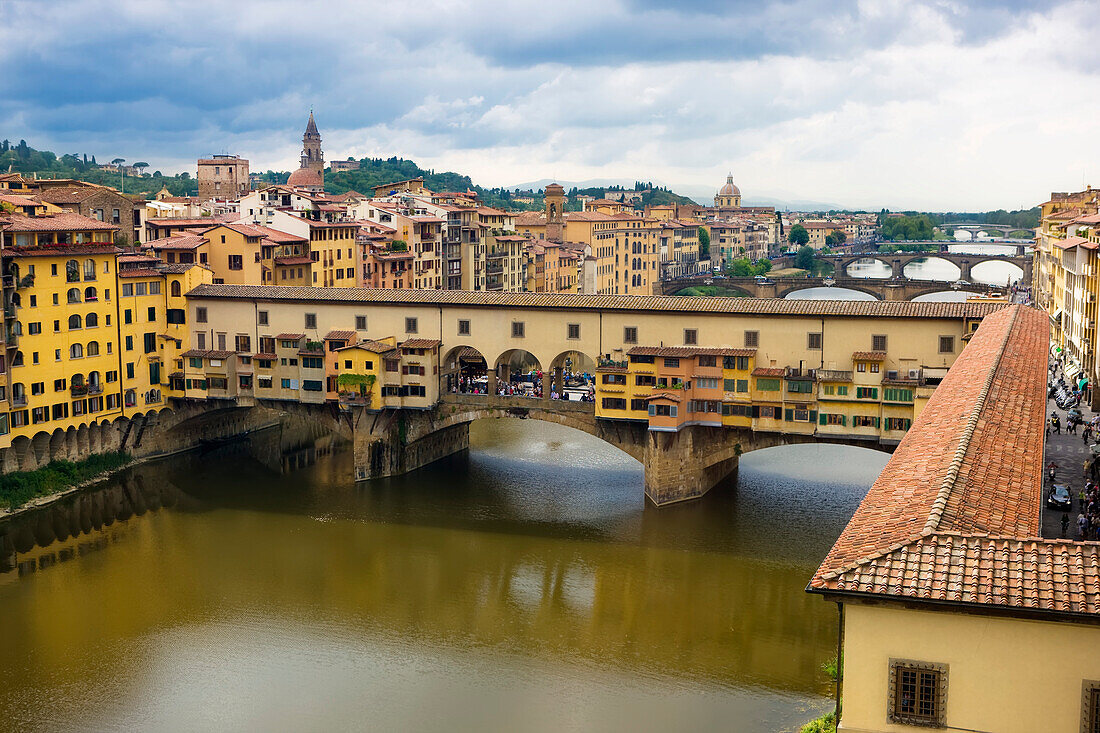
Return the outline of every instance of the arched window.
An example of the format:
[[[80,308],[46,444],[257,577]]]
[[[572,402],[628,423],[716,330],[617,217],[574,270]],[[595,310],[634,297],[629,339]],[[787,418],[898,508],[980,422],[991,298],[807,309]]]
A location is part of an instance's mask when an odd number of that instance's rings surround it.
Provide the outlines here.
[[[100,386],[100,373],[97,371],[91,371],[88,375],[88,382],[89,388],[94,389]]]
[[[79,358],[83,358],[83,346],[79,343],[75,343],[70,346],[70,358],[75,359]]]
[[[82,328],[81,316],[78,314],[74,314],[69,317],[68,322],[68,326],[70,330],[78,329]]]
[[[171,287],[171,297],[181,297],[181,288],[180,281],[177,280],[172,282]]]
[[[90,258],[84,261],[83,269],[84,271],[84,280],[96,280],[96,262]]]
[[[80,267],[76,259],[66,261],[66,281],[71,283],[80,281]]]
[[[86,315],[85,320],[85,328],[93,328],[98,327],[98,314],[93,312]]]
[[[131,389],[126,391],[124,395],[124,402],[126,407],[132,407],[136,405],[136,391]]]
[[[12,391],[13,401],[20,402],[25,402],[26,397],[25,386],[21,383],[16,383],[12,385]]]
[[[96,302],[98,299],[97,294],[97,290],[94,286],[85,288],[84,297],[85,302]]]
[[[98,342],[94,341],[90,341],[87,345],[86,355],[90,357],[99,355],[99,347]]]
[[[70,288],[67,292],[67,301],[69,304],[80,303],[81,301],[81,296],[79,288]]]
[[[80,387],[84,386],[84,377],[81,373],[73,374],[70,380],[70,385],[73,387]]]

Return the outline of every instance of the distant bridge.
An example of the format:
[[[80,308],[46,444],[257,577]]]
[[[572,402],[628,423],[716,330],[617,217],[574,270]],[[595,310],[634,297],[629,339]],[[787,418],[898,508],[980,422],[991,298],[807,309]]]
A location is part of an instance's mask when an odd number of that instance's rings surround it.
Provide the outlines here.
[[[661,282],[662,294],[672,295],[686,288],[709,285],[715,285],[753,298],[784,298],[795,292],[811,288],[833,287],[853,290],[871,295],[879,300],[892,301],[910,300],[923,295],[954,290],[973,293],[986,293],[992,286],[970,283],[957,285],[947,282],[909,279],[895,280],[849,277],[824,278],[818,277],[789,277],[769,278],[763,283],[752,277],[735,277],[715,280],[709,275]]]
[[[972,268],[985,262],[1007,262],[1020,268],[1023,273],[1021,280],[1023,284],[1030,284],[1032,277],[1032,257],[1018,249],[1017,255],[977,254],[953,253],[944,251],[936,252],[909,252],[879,253],[875,252],[851,253],[829,256],[825,258],[834,264],[835,274],[839,277],[847,276],[849,266],[859,260],[872,259],[884,263],[891,271],[891,279],[900,281],[911,280],[904,275],[904,267],[914,261],[934,258],[952,263],[960,269],[959,279],[966,281],[972,280]]]

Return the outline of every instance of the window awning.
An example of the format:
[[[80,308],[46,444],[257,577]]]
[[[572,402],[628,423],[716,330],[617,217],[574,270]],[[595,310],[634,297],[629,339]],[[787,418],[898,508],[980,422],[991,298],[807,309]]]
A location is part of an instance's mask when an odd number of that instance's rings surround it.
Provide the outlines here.
[[[1065,376],[1070,380],[1074,380],[1079,373],[1080,373],[1080,369],[1075,365],[1071,363],[1067,363],[1064,367]]]
[[[1050,318],[1052,322],[1060,323],[1062,314],[1063,313],[1062,309],[1056,309],[1053,314],[1051,314]]]

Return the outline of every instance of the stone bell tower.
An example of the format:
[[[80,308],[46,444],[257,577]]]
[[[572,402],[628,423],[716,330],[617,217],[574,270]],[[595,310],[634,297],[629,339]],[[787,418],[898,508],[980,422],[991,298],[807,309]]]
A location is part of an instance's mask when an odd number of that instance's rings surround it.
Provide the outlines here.
[[[565,195],[564,188],[555,182],[546,186],[544,192],[545,204],[546,226],[545,238],[549,241],[556,242],[564,242],[564,215]]]

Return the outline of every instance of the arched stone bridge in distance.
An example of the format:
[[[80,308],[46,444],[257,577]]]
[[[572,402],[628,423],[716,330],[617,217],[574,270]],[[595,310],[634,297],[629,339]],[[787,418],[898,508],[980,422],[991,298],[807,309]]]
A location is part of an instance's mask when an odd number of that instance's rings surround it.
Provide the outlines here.
[[[901,252],[889,253],[869,252],[861,253],[857,252],[828,256],[827,260],[833,263],[835,269],[834,275],[838,277],[848,277],[848,267],[859,260],[872,259],[884,263],[891,271],[890,280],[901,281],[915,280],[904,275],[905,266],[916,260],[929,259],[940,259],[956,265],[960,271],[959,279],[966,281],[972,280],[972,270],[975,266],[988,262],[1006,262],[1014,265],[1021,269],[1023,273],[1021,280],[1026,285],[1031,283],[1033,258],[1028,254],[1007,255],[985,254],[968,254],[940,251],[936,252]]]
[[[908,279],[899,280],[847,277],[824,278],[816,277],[782,278],[769,278],[763,284],[752,277],[737,277],[715,280],[709,276],[693,277],[661,282],[663,294],[672,295],[688,287],[712,284],[755,298],[786,298],[789,294],[805,289],[823,287],[836,287],[865,293],[884,301],[907,301],[926,294],[955,290],[979,294],[989,291],[992,286],[971,283],[955,285],[941,281],[914,280]]]

